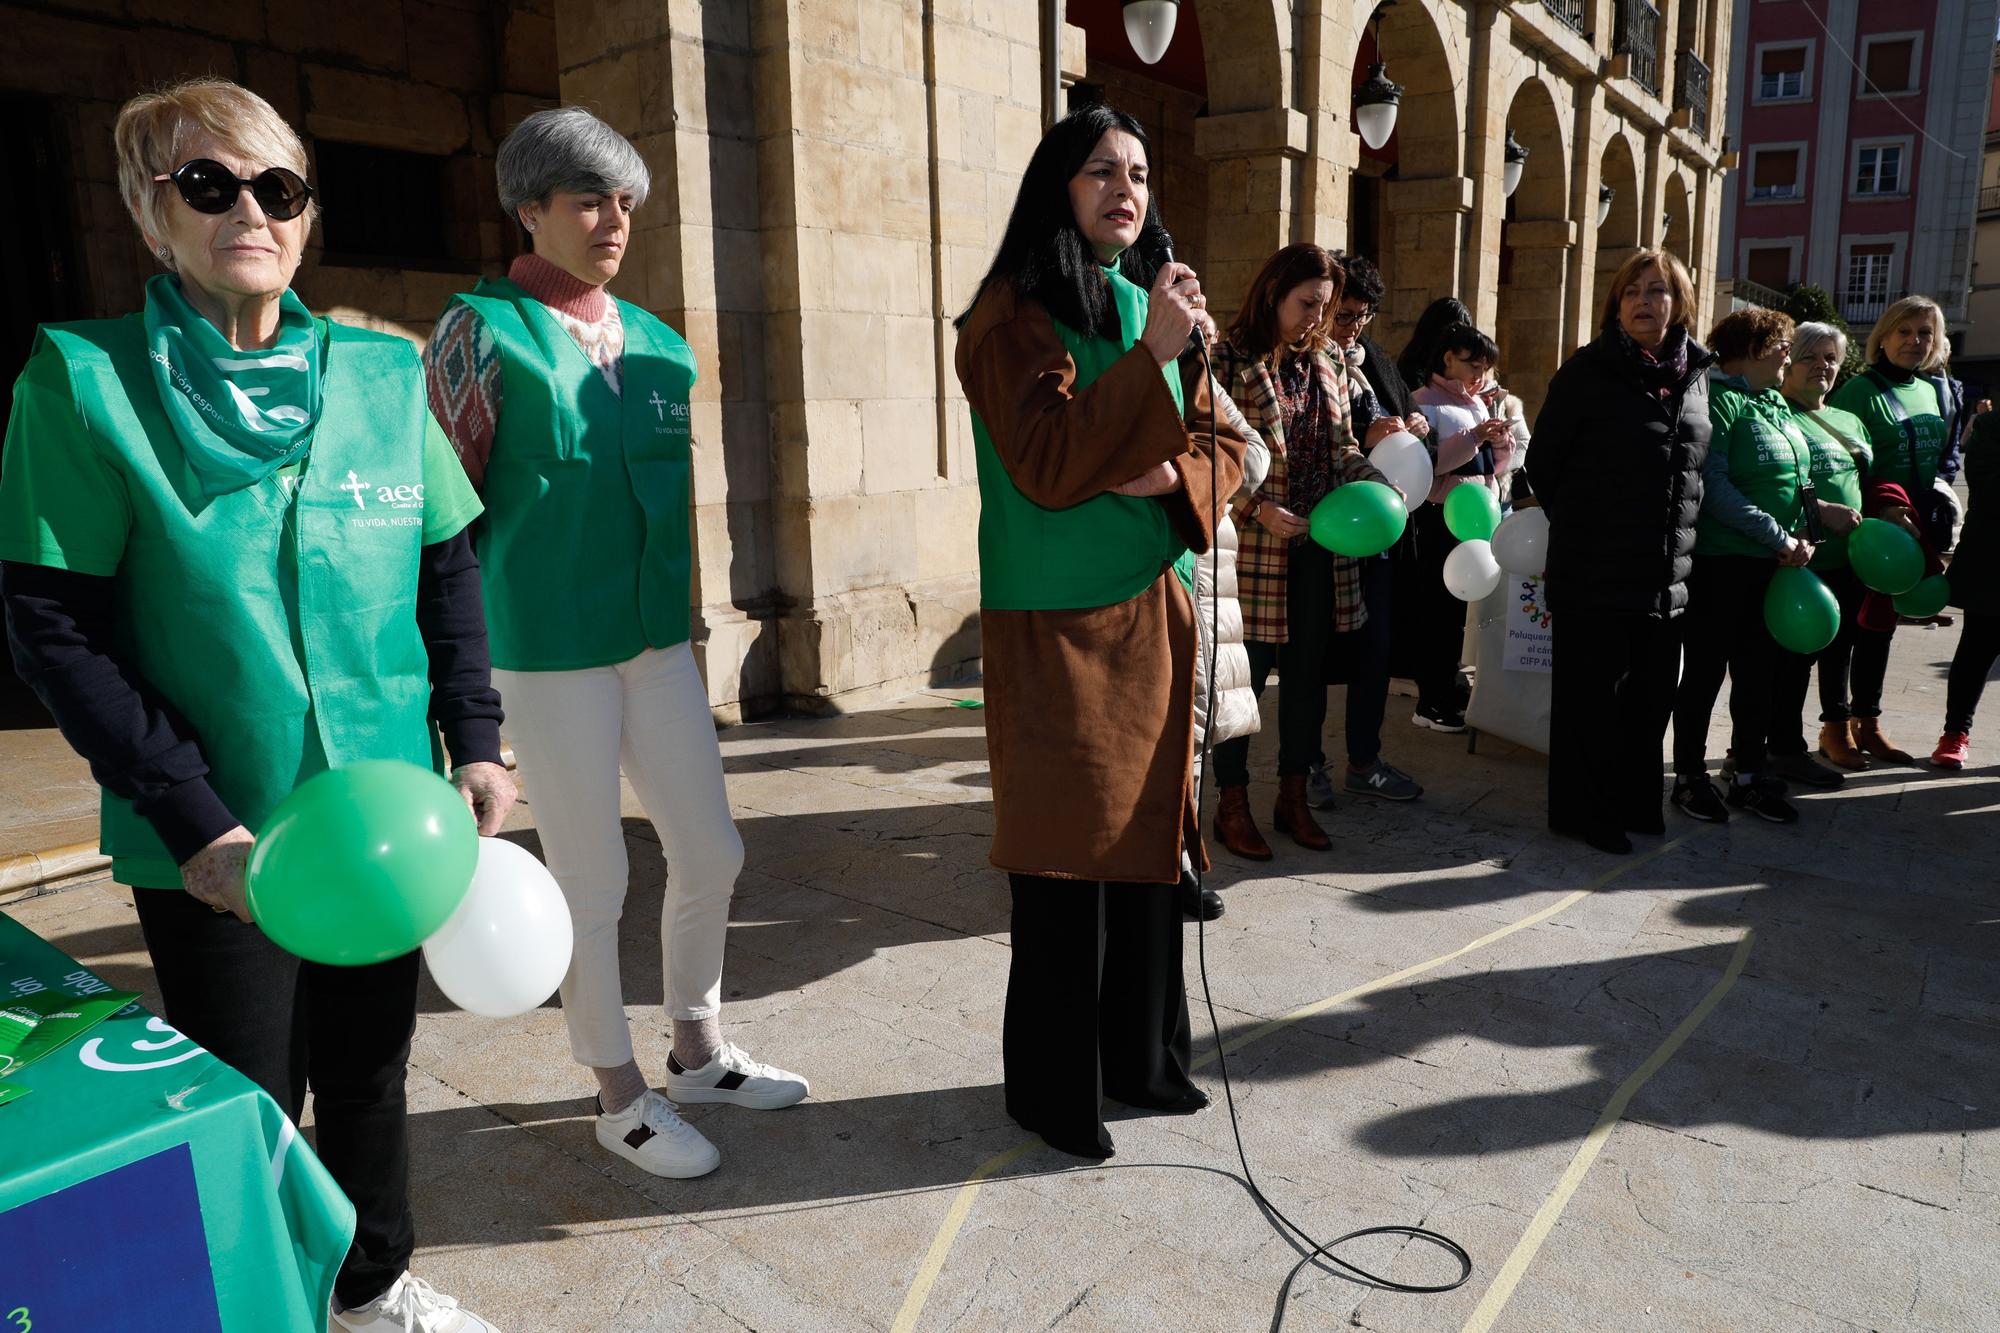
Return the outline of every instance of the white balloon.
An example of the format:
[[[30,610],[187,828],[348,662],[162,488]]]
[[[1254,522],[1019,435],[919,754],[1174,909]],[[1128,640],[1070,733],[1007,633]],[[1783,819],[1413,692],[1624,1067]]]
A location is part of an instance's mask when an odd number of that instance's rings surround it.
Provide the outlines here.
[[[426,964],[442,992],[461,1009],[487,1017],[514,1017],[539,1007],[556,989],[569,968],[573,944],[573,927],[567,903],[556,881],[535,855],[501,838],[480,838],[476,873],[461,905],[423,945]]]
[[[1405,495],[1408,508],[1413,509],[1424,503],[1433,483],[1433,467],[1431,459],[1422,442],[1409,432],[1399,431],[1384,438],[1367,455],[1368,461]]]
[[[1502,577],[1502,568],[1494,558],[1490,543],[1484,540],[1463,541],[1449,553],[1443,565],[1443,582],[1453,596],[1464,602],[1480,602],[1497,589]]]
[[[1545,512],[1539,506],[1515,510],[1498,526],[1491,541],[1493,556],[1505,571],[1525,577],[1538,577],[1545,573],[1548,541],[1549,525]]]

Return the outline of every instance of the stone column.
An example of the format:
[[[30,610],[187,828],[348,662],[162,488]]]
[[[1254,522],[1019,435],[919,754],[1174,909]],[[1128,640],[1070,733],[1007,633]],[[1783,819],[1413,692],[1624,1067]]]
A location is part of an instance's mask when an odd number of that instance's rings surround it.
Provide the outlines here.
[[[1391,351],[1399,350],[1426,305],[1438,296],[1464,292],[1462,228],[1474,202],[1473,182],[1467,177],[1452,176],[1427,179],[1393,180],[1385,183],[1385,210],[1394,216],[1393,251],[1381,264],[1387,290],[1382,318],[1372,333],[1376,340]]]
[[[1541,405],[1547,382],[1561,364],[1567,350],[1564,334],[1566,311],[1565,290],[1578,226],[1570,221],[1520,221],[1507,224],[1507,242],[1512,254],[1510,281],[1500,292],[1497,336],[1502,348],[1501,382],[1522,398],[1530,422]]]
[[[1259,269],[1272,253],[1293,241],[1300,182],[1309,139],[1307,116],[1284,106],[1273,107],[1199,118],[1196,123],[1196,152],[1209,162],[1208,252],[1201,272],[1217,321],[1227,324]]]

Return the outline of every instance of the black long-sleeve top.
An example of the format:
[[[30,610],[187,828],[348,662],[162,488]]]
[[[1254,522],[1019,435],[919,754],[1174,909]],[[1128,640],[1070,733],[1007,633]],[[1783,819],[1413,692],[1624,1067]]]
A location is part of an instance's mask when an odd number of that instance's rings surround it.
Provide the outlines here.
[[[115,579],[19,562],[0,562],[0,593],[15,670],[29,684],[102,787],[127,800],[153,825],[177,863],[182,863],[240,822],[211,787],[200,741],[184,718],[138,672],[111,652]],[[491,682],[479,567],[468,531],[422,548],[415,613],[429,658],[430,710],[454,765],[500,761],[501,701]]]

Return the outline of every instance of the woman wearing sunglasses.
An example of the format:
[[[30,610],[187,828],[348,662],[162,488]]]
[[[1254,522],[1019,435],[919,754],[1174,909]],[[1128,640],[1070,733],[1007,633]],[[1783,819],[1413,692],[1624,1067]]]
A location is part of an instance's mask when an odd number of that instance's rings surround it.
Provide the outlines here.
[[[501,280],[487,280],[446,307],[425,354],[432,405],[488,507],[479,537],[497,681],[510,706],[510,735],[550,869],[564,890],[576,929],[572,965],[560,991],[574,1059],[592,1071],[599,1093],[594,1133],[601,1147],[656,1175],[688,1179],[717,1169],[720,1153],[649,1081],[636,1061],[619,968],[618,935],[629,875],[619,795],[621,766],[658,834],[670,870],[660,924],[664,988],[673,1037],[664,1080],[671,1099],[776,1110],[806,1097],[806,1079],[759,1063],[721,1037],[719,1018],[725,932],[744,847],[732,819],[708,696],[691,648],[690,402],[697,365],[683,337],[651,315],[606,293],[624,258],[633,214],[648,194],[649,171],[632,144],[580,106],[531,114],[501,144],[496,164],[500,203],[531,247]]]
[[[496,832],[515,796],[499,754],[499,702],[490,685],[478,569],[466,530],[481,507],[427,409],[421,369],[407,341],[315,319],[289,287],[315,214],[301,141],[263,99],[228,82],[198,79],[131,100],[114,130],[122,196],[163,272],[147,282],[143,311],[121,318],[45,327],[17,385],[0,468],[0,582],[15,662],[104,787],[100,839],[117,881],[130,886],[170,1023],[262,1086],[295,1122],[313,1090],[318,1155],[357,1209],[354,1242],[331,1285],[334,1329],[491,1333],[492,1327],[406,1272],[415,1241],[407,1193],[406,1063],[416,1014],[417,954],[353,969],[306,963],[274,946],[249,920],[243,872],[253,833],[297,782],[329,767],[385,757],[431,766],[435,721],[483,833]],[[317,1327],[323,1310],[258,1311],[277,1326]]]

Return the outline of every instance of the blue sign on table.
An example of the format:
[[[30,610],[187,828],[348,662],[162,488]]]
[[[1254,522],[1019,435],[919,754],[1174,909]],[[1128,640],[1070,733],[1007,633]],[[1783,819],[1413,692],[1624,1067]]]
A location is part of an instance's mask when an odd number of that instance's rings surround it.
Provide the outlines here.
[[[144,1328],[165,1333],[220,1333],[221,1329],[191,1150],[183,1144],[0,1213],[0,1329],[7,1333],[59,1333]]]

